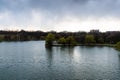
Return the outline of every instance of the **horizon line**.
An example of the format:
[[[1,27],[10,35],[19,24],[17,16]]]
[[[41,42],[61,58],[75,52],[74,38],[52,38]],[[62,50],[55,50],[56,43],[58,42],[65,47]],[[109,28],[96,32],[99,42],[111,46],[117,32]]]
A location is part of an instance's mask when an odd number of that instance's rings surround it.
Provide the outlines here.
[[[6,29],[0,29],[0,31],[17,31],[18,32],[22,31],[35,32],[39,31],[46,32],[89,32],[93,30],[98,30],[100,32],[120,32],[120,30],[112,30],[104,31],[100,31],[100,29],[92,29],[88,31],[82,30],[74,31],[62,30],[64,31],[51,30],[46,30],[48,31],[42,30],[33,30],[21,29],[15,29],[17,30],[13,29],[14,30]]]

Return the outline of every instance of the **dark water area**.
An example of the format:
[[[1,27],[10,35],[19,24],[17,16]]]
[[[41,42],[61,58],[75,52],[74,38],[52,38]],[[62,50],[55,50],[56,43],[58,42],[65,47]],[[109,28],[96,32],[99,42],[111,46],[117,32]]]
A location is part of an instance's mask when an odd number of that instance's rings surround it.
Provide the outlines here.
[[[27,42],[4,42],[0,43],[0,80],[120,80],[120,52],[110,47],[89,47],[85,46],[67,47],[57,47],[45,48],[45,42],[43,41],[31,41]]]

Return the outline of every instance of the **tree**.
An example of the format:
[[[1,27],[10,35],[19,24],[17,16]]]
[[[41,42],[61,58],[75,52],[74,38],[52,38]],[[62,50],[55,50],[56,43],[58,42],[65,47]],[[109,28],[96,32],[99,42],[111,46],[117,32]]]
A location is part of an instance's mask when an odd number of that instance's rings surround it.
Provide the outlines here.
[[[46,38],[46,45],[51,46],[52,45],[54,40],[55,40],[55,36],[51,33],[49,33]]]
[[[104,43],[104,41],[102,37],[101,36],[98,40],[98,43]]]
[[[0,42],[4,40],[4,36],[2,35],[0,35]]]
[[[76,45],[77,43],[73,36],[68,36],[66,39],[66,43],[69,45]]]
[[[66,44],[66,40],[63,36],[62,38],[60,38],[57,42],[60,44]]]
[[[85,39],[85,43],[95,43],[97,41],[94,40],[94,36],[92,35],[86,35]]]
[[[115,46],[116,49],[120,50],[120,41],[118,42],[117,43]]]

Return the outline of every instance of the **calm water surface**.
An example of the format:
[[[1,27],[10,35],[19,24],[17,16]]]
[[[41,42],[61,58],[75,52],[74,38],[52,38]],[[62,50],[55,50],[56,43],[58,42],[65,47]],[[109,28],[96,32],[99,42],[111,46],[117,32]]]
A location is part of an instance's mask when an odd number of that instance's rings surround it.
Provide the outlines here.
[[[42,41],[30,41],[28,42],[4,42],[0,43],[0,80],[120,80],[120,52],[119,52],[112,48],[108,47],[87,47],[83,46],[71,47],[59,47],[45,48],[44,43],[46,42]]]

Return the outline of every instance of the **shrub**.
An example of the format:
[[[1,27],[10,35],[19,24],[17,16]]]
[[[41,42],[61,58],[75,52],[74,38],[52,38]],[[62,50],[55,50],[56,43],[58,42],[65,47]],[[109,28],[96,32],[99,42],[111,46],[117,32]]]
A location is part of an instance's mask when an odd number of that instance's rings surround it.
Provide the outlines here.
[[[116,49],[120,50],[120,41],[118,42],[117,43],[115,46]]]
[[[62,38],[60,38],[57,42],[60,44],[66,44],[66,40],[63,36]]]

